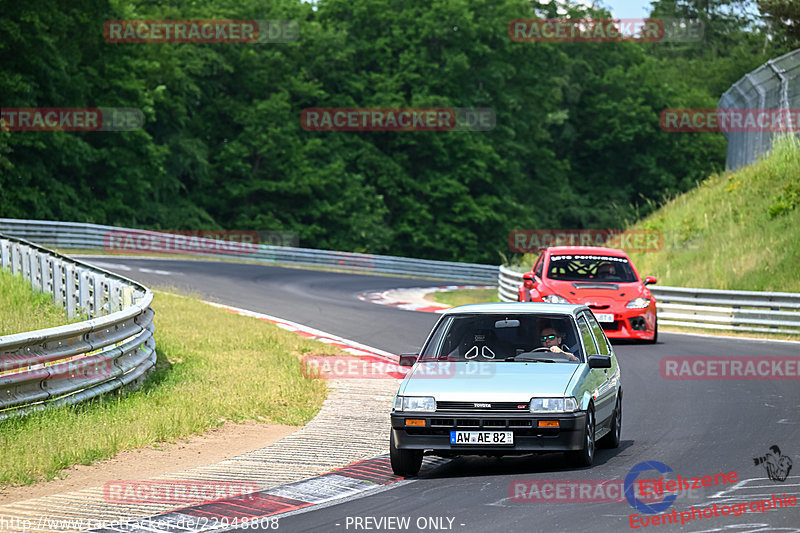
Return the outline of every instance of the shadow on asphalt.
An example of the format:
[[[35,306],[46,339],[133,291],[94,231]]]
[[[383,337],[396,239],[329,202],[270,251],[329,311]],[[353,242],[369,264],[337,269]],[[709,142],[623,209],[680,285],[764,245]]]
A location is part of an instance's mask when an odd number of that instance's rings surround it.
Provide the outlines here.
[[[634,440],[622,440],[619,447],[614,449],[597,449],[594,463],[592,467],[574,467],[564,454],[560,452],[517,456],[503,456],[499,458],[478,456],[465,456],[457,457],[446,463],[430,470],[421,472],[419,479],[430,479],[475,477],[560,472],[587,471],[605,464],[624,452],[634,444]]]

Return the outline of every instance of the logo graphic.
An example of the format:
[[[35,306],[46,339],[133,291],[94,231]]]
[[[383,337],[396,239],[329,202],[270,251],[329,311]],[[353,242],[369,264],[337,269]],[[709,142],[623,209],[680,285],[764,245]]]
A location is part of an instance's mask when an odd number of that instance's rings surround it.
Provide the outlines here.
[[[669,508],[677,498],[677,494],[672,494],[664,497],[660,502],[652,503],[646,503],[642,500],[638,498],[635,492],[635,483],[640,473],[651,470],[655,470],[662,474],[673,472],[671,468],[665,464],[657,461],[645,461],[634,466],[627,475],[624,482],[624,491],[625,497],[631,506],[642,513],[653,514],[659,513]]]
[[[772,445],[766,455],[753,459],[756,466],[763,464],[768,476],[770,480],[783,482],[787,478],[792,467],[792,462],[790,457],[781,454],[780,448],[776,445]]]

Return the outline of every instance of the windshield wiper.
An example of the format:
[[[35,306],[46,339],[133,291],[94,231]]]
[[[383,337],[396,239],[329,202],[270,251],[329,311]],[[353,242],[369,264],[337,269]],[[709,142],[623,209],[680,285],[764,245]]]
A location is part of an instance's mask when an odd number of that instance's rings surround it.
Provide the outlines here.
[[[518,362],[535,362],[550,363],[554,363],[558,361],[551,359],[543,359],[539,358],[531,359],[525,358],[517,361],[516,356],[510,356],[505,359],[505,361]]]

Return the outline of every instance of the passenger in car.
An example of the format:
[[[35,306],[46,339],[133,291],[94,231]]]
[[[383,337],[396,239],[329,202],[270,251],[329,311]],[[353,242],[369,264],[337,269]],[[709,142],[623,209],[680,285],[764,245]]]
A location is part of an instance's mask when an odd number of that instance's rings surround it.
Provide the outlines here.
[[[555,329],[551,327],[549,327],[542,330],[540,339],[542,343],[543,347],[549,348],[551,352],[562,353],[569,356],[570,360],[579,361],[579,358],[568,351],[568,347],[563,344],[563,335]]]

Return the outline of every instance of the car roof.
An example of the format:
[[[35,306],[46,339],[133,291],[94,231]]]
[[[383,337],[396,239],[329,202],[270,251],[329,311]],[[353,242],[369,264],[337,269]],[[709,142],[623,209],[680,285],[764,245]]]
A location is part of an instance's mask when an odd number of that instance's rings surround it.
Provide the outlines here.
[[[622,250],[614,248],[585,246],[555,246],[546,248],[544,252],[550,252],[551,255],[570,254],[604,255],[628,258],[627,254]]]
[[[493,303],[471,304],[454,307],[446,310],[441,314],[458,314],[462,313],[491,314],[513,313],[514,314],[552,314],[577,315],[581,310],[588,309],[585,305],[569,304],[557,304],[541,302],[511,302],[509,303]]]

